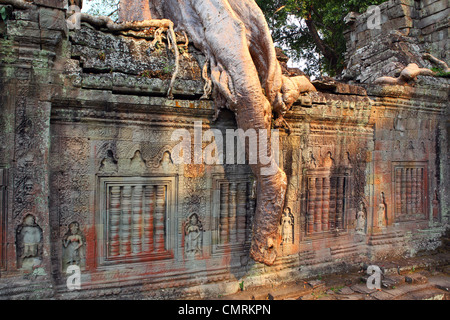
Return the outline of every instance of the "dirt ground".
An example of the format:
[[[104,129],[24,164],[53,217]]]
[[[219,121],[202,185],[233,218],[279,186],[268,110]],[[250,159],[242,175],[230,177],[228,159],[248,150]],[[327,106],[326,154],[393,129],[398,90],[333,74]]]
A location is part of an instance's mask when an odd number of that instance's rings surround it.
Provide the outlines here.
[[[218,300],[450,300],[450,250],[446,249],[406,259],[397,259],[389,261],[383,261],[372,263],[379,266],[383,272],[381,279],[381,289],[369,289],[367,282],[369,276],[367,272],[367,266],[363,266],[358,271],[341,274],[333,274],[325,276],[272,286],[246,289],[237,293],[219,298]]]

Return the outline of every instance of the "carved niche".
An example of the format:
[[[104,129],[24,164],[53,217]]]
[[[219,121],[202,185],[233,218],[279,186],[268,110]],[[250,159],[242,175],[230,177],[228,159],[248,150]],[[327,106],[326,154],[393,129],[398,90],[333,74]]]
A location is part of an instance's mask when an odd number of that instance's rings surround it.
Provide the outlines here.
[[[42,261],[42,254],[43,236],[41,227],[37,224],[35,216],[29,214],[24,217],[22,224],[18,226],[16,233],[16,241],[17,263],[18,269],[31,270],[35,267],[40,265]]]

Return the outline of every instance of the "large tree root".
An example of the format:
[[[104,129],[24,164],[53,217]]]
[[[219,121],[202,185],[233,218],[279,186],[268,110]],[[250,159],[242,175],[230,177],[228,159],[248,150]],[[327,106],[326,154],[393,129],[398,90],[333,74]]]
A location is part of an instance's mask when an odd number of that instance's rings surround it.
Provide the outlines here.
[[[186,31],[194,44],[206,57],[210,64],[211,81],[204,71],[203,77],[214,84],[212,94],[216,107],[216,115],[223,106],[233,111],[239,128],[244,130],[253,129],[257,132],[264,129],[268,137],[259,136],[259,142],[266,142],[268,154],[262,154],[260,149],[258,164],[252,164],[251,168],[257,180],[257,205],[254,219],[251,255],[254,260],[270,265],[275,261],[277,255],[276,250],[278,235],[278,225],[283,211],[287,184],[287,179],[271,151],[271,134],[272,113],[279,119],[288,111],[302,91],[316,91],[306,78],[288,78],[283,76],[267,23],[262,12],[253,0],[163,0],[150,0],[151,18],[169,18],[179,30]],[[205,96],[209,95],[210,87],[205,85]],[[269,159],[269,163],[261,161],[261,155]],[[120,0],[127,6],[133,0]]]
[[[403,85],[411,82],[416,80],[418,75],[433,76],[436,74],[432,70],[425,68],[419,68],[417,64],[411,63],[406,68],[401,71],[400,76],[396,78],[392,77],[381,77],[375,80],[375,84],[390,85]]]
[[[417,64],[411,63],[406,68],[401,71],[400,76],[396,78],[392,77],[381,77],[375,80],[375,84],[390,85],[403,85],[415,81],[419,75],[430,76],[438,76],[438,72],[425,68],[420,68]],[[424,59],[428,60],[442,70],[443,73],[450,73],[450,69],[444,61],[440,60],[428,53],[423,55]]]

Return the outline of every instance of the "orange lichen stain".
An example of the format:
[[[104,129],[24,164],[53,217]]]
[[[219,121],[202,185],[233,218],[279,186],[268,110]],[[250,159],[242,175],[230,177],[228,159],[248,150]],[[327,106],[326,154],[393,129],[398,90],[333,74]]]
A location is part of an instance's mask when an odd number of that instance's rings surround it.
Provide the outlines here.
[[[191,102],[189,105],[190,108],[195,108],[195,104]]]
[[[175,101],[175,103],[176,107],[182,108],[181,107],[181,106],[178,101]]]

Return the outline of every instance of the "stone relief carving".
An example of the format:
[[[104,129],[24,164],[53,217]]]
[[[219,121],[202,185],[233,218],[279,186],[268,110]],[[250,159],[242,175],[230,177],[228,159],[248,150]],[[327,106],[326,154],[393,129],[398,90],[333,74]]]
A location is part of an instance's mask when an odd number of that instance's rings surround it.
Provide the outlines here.
[[[85,241],[82,231],[80,230],[80,226],[78,222],[73,222],[69,224],[67,233],[64,236],[62,242],[63,249],[62,253],[63,261],[62,265],[64,273],[68,266],[75,265],[80,267],[84,267],[85,261],[85,255],[84,251]]]
[[[42,230],[36,222],[35,216],[29,214],[25,216],[22,224],[18,228],[16,234],[16,239],[17,259],[18,267],[27,270],[31,270],[35,267],[40,265],[42,261],[42,240],[43,242]]]
[[[360,202],[359,209],[356,215],[356,225],[355,229],[357,234],[359,234],[364,235],[366,232],[366,211],[365,206],[363,202]]]
[[[323,167],[328,168],[329,168],[333,167],[334,163],[334,159],[332,158],[332,154],[331,152],[327,152],[327,154],[323,161]]]
[[[138,151],[135,151],[133,158],[130,159],[130,162],[129,167],[130,171],[137,173],[142,173],[146,171],[146,162],[143,158],[141,153],[140,150],[136,150]]]
[[[99,170],[102,173],[110,173],[108,174],[117,173],[118,171],[118,163],[114,156],[114,154],[112,150],[107,150],[106,155],[106,156],[101,162]]]
[[[186,222],[184,230],[185,240],[185,253],[187,257],[194,257],[202,254],[203,238],[203,227],[198,215],[195,213],[191,214]]]
[[[384,192],[381,192],[379,200],[378,208],[377,213],[378,223],[378,227],[382,227],[383,228],[387,226],[387,214],[385,198]]]
[[[293,244],[294,242],[294,217],[289,207],[286,207],[284,211],[281,220],[281,232],[282,244]]]
[[[309,168],[316,168],[317,166],[317,162],[315,157],[314,156],[313,152],[311,151],[309,155],[309,158],[307,162]]]
[[[433,221],[439,221],[440,215],[440,202],[438,194],[438,192],[435,188],[434,193],[434,195],[432,203],[432,207]]]

